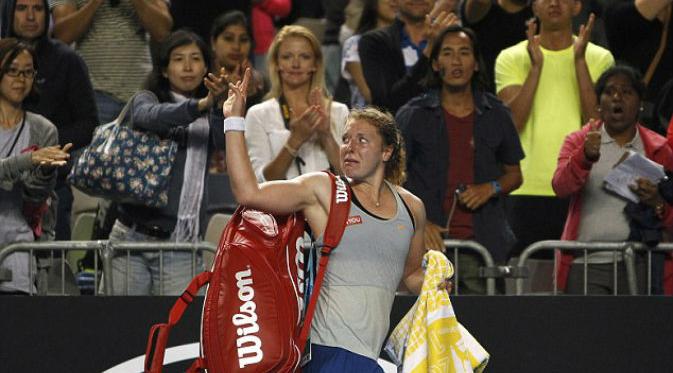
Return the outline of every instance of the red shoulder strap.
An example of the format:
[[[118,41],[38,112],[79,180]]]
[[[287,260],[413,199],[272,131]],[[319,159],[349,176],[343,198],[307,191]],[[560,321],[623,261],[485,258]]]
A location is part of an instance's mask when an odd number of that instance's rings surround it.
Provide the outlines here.
[[[328,253],[338,245],[345,229],[350,209],[351,197],[351,191],[349,185],[343,178],[335,176],[333,173],[327,172],[330,177],[333,186],[332,191],[332,197],[330,207],[330,212],[326,228],[323,237],[323,254],[326,248]]]
[[[200,288],[209,283],[212,273],[208,271],[205,271],[193,278],[187,288],[178,299],[170,311],[168,322],[155,325],[151,328],[146,349],[144,365],[144,371],[147,373],[161,373],[163,365],[164,357],[169,335],[171,330],[178,322],[182,317],[185,311],[194,299]]]
[[[305,316],[304,322],[301,329],[297,344],[303,354],[310,330],[313,315],[325,273],[331,251],[338,245],[344,232],[349,214],[351,201],[351,190],[348,184],[343,178],[336,176],[328,171],[332,184],[332,196],[330,206],[329,218],[323,236],[323,246],[321,249],[321,257],[319,263],[317,275]]]

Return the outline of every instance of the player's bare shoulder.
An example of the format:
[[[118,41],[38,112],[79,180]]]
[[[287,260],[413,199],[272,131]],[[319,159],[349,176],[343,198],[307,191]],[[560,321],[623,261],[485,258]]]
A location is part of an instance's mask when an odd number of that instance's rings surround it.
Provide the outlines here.
[[[414,219],[425,219],[425,210],[424,205],[421,199],[409,191],[402,187],[398,185],[394,186],[394,187],[404,201],[411,210],[414,215]]]
[[[301,182],[302,186],[312,193],[315,199],[311,204],[316,203],[320,205],[323,210],[328,211],[333,188],[330,176],[325,172],[312,172],[307,174],[302,175],[297,178]]]

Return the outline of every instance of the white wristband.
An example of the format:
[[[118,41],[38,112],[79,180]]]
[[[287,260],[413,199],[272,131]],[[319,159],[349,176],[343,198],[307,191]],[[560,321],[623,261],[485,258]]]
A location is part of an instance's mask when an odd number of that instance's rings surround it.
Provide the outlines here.
[[[244,132],[245,130],[245,122],[243,117],[229,117],[225,119],[224,120],[224,131],[225,133],[229,131],[235,131]]]

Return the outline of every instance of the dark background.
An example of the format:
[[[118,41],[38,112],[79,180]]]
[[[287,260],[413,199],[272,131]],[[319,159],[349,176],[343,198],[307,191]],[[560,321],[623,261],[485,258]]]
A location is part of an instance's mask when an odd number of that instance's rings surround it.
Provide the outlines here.
[[[462,296],[451,298],[458,318],[492,356],[486,372],[673,372],[673,297],[640,297]],[[2,296],[0,302],[0,372],[100,372],[144,353],[149,329],[154,323],[165,322],[175,297],[36,297]],[[202,297],[194,302],[170,337],[169,346],[198,342]],[[398,296],[392,315],[392,326],[396,324],[416,298]],[[164,372],[183,372],[190,362],[165,367]]]

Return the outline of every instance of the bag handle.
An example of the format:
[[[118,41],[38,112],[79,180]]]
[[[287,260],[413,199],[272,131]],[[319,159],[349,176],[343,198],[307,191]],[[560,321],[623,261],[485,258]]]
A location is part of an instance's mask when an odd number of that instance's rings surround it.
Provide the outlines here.
[[[179,322],[188,306],[191,304],[200,288],[209,283],[212,273],[207,270],[194,277],[186,289],[178,299],[172,308],[169,314],[168,323],[155,324],[150,330],[145,356],[144,367],[144,372],[149,373],[161,373],[163,366],[164,357],[169,335],[172,328]]]
[[[323,242],[316,280],[310,298],[305,317],[298,340],[298,346],[302,355],[306,346],[315,308],[324,277],[331,252],[339,243],[345,230],[350,209],[351,199],[351,190],[349,185],[344,179],[326,171],[330,177],[332,188],[330,210],[327,224],[323,237]]]
[[[667,7],[667,15],[665,20],[663,24],[663,28],[661,36],[660,43],[659,47],[652,60],[643,78],[643,81],[647,87],[648,86],[661,59],[663,55],[668,37],[668,33],[671,15],[671,6],[670,3]]]
[[[98,146],[97,152],[105,154],[109,153],[111,147],[113,143],[116,138],[116,134],[118,131],[115,127],[119,127],[123,126],[123,121],[133,102],[138,93],[136,93],[129,99],[122,109],[118,116],[111,122],[107,123],[102,126],[106,127],[110,126],[114,128],[112,131],[103,143]]]
[[[135,100],[140,94],[150,95],[154,100],[154,101],[158,103],[158,100],[155,94],[150,91],[144,90],[136,93],[128,100],[120,112],[116,119],[102,126],[127,127],[133,129],[133,124],[134,120],[132,107]],[[108,137],[105,142],[100,145],[97,150],[98,152],[109,153],[110,148],[116,138],[117,129],[113,129],[113,131]],[[129,112],[130,111],[131,115],[130,122],[131,124],[127,126],[124,125],[124,120]]]

